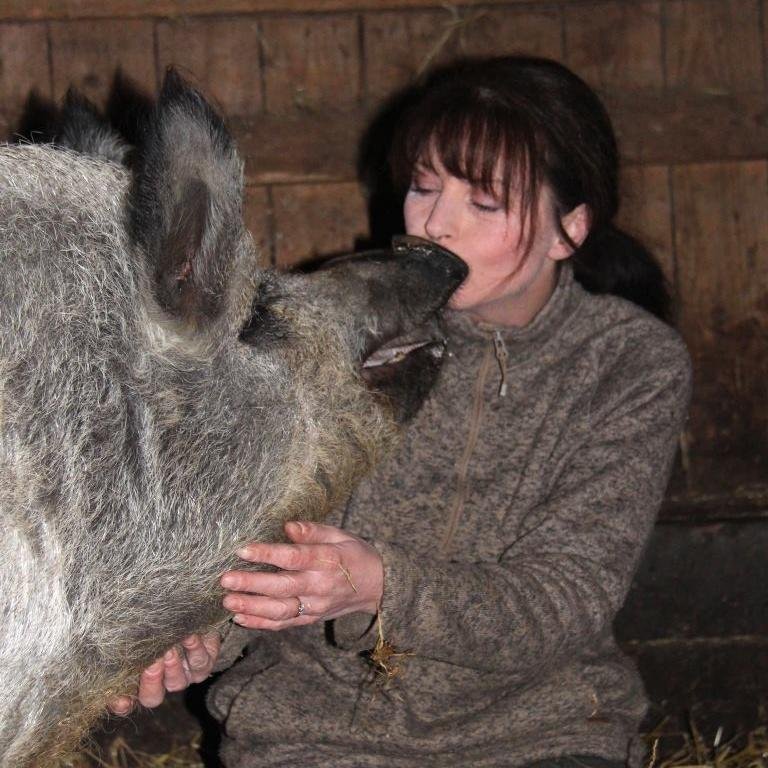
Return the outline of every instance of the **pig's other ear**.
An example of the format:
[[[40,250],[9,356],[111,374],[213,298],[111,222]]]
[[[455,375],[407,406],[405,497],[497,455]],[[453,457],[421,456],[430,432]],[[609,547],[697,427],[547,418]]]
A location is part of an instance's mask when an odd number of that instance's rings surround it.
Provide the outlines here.
[[[243,169],[232,140],[221,119],[198,92],[186,84],[172,69],[166,76],[154,115],[149,122],[145,139],[137,154],[131,199],[131,235],[146,255],[156,302],[173,318],[194,328],[205,327],[222,314],[243,233],[242,207]]]
[[[124,163],[130,147],[101,115],[93,104],[73,88],[69,88],[63,107],[58,119],[53,140],[55,145],[68,148],[81,153],[106,159],[119,164]]]

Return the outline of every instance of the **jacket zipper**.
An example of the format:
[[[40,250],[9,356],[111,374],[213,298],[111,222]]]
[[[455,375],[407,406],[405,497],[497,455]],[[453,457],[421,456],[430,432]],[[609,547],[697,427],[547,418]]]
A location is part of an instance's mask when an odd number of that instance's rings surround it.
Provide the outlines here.
[[[475,384],[468,435],[464,450],[457,466],[457,479],[456,492],[447,527],[440,546],[440,555],[446,557],[452,544],[461,514],[463,510],[468,492],[468,486],[467,477],[469,464],[479,436],[484,397],[484,388],[492,363],[495,347],[495,342],[487,346]]]
[[[500,370],[501,379],[498,393],[499,397],[506,397],[507,391],[507,370],[508,354],[507,349],[500,331],[494,331],[493,342],[496,357]]]

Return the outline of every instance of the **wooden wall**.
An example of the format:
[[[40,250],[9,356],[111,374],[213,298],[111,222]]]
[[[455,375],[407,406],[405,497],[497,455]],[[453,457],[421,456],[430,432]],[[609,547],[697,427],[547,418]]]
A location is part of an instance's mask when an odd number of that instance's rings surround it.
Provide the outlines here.
[[[442,4],[434,0],[103,0],[0,0],[0,128],[7,134],[17,126],[30,93],[57,101],[73,83],[98,103],[107,100],[118,67],[139,87],[154,93],[166,65],[173,63],[200,85],[227,116],[248,164],[247,220],[262,245],[265,262],[286,265],[315,254],[349,249],[368,232],[366,204],[356,179],[355,160],[361,134],[384,99],[429,64],[463,54],[525,52],[561,59],[598,89],[608,105],[619,133],[625,166],[622,224],[647,240],[659,255],[680,299],[680,324],[696,361],[696,395],[666,516],[763,515],[768,497],[768,357],[765,338],[768,321],[768,101],[766,97],[766,0],[624,0]]]

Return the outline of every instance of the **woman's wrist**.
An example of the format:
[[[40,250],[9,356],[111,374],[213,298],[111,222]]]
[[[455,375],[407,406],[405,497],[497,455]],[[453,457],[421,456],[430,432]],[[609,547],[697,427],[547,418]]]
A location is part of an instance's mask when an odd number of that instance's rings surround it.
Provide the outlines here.
[[[364,607],[362,609],[363,612],[374,616],[379,612],[381,603],[383,597],[384,575],[384,568],[383,559],[378,550],[372,545],[366,542],[370,555],[370,574],[366,574],[366,584],[369,585],[369,596]]]

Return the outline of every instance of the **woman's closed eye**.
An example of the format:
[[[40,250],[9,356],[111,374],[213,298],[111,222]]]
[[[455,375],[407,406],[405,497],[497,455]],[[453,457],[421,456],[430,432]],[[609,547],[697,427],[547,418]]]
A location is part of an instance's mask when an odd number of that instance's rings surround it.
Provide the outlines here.
[[[410,186],[408,191],[414,193],[418,195],[424,195],[431,194],[437,192],[437,189],[425,184],[419,184],[414,182]]]
[[[475,200],[470,200],[473,207],[482,212],[491,213],[499,212],[502,208],[499,204],[495,203],[487,202],[482,202]]]
[[[473,186],[470,197],[470,204],[478,211],[486,213],[494,213],[504,209],[497,195],[477,186]]]

